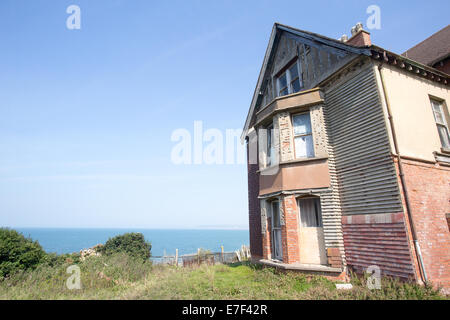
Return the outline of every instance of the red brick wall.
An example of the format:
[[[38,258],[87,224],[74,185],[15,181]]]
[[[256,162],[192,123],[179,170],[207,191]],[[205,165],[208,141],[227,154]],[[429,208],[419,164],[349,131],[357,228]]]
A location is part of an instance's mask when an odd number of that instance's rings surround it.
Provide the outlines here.
[[[247,163],[248,177],[248,195],[249,217],[249,225],[250,247],[252,258],[257,259],[261,258],[263,255],[263,249],[261,224],[261,220],[260,203],[258,198],[259,192],[259,174],[258,172],[259,168],[258,164],[253,164]],[[248,155],[249,149],[247,143],[247,159],[249,159]]]
[[[327,257],[328,265],[331,267],[337,268],[341,268],[343,266],[342,255],[340,251],[340,248],[336,247],[329,247],[331,248],[327,248]]]
[[[294,263],[299,262],[299,250],[298,227],[298,214],[296,201],[295,197],[291,195],[292,196],[284,196],[282,203],[282,207],[284,214],[285,225],[282,228],[282,235],[283,257],[283,262],[288,263]]]
[[[266,230],[263,236],[262,237],[263,257],[265,259],[271,259],[272,257],[272,246],[271,231],[270,233],[271,227],[271,218],[268,218],[267,221]]]
[[[404,212],[397,213],[375,214],[342,216],[343,227],[345,253],[347,266],[359,273],[364,273],[369,266],[375,265],[380,268],[382,275],[387,275],[407,279],[414,278],[415,274],[404,221]]]
[[[405,180],[411,207],[411,212],[415,225],[425,267],[428,278],[433,284],[442,286],[447,289],[450,289],[450,234],[446,217],[446,213],[450,212],[450,168],[436,164],[430,164],[422,162],[402,159]]]

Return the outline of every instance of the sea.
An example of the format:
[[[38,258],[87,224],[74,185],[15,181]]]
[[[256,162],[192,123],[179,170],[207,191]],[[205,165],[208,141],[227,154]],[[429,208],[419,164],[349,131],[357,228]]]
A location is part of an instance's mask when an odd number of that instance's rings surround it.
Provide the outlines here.
[[[195,229],[122,229],[92,228],[14,228],[25,236],[38,241],[46,252],[54,252],[59,254],[79,252],[80,250],[92,247],[100,243],[104,244],[111,237],[129,232],[139,232],[143,234],[146,240],[150,242],[152,246],[151,252],[153,256],[159,256],[174,255],[177,248],[179,251],[179,255],[195,253],[200,248],[214,252],[220,252],[223,245],[225,253],[237,250],[243,245],[249,245],[249,230]]]

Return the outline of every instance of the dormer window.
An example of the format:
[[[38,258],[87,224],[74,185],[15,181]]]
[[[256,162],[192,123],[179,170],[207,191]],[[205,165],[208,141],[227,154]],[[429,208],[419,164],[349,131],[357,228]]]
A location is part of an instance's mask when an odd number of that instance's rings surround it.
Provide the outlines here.
[[[301,74],[299,70],[298,60],[285,70],[277,79],[277,85],[278,91],[277,89],[278,96],[282,96],[298,92],[303,86],[300,75]]]

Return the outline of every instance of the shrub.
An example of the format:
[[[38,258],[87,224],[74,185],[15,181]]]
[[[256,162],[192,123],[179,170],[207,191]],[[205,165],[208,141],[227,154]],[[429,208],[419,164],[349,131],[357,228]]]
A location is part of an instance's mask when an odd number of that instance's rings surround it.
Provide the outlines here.
[[[106,255],[110,255],[121,252],[126,253],[131,256],[145,261],[149,259],[151,255],[151,244],[145,240],[143,234],[139,233],[125,233],[127,234],[119,235],[109,239],[102,247],[99,247],[99,252]]]
[[[46,254],[38,242],[29,238],[25,238],[20,232],[6,228],[0,228],[0,278],[11,274],[19,270],[24,270],[34,268],[45,259]]]
[[[46,264],[51,267],[58,266],[66,264],[75,264],[80,262],[80,254],[78,253],[62,254],[51,253],[47,253],[43,259],[42,262]]]

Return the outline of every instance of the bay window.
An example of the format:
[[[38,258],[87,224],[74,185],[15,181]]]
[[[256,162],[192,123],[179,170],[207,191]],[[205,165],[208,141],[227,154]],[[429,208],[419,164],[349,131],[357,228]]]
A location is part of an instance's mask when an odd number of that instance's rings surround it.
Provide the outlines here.
[[[305,113],[296,114],[292,117],[294,136],[294,140],[295,158],[310,158],[314,157],[314,148],[312,136],[312,131],[309,111]]]

